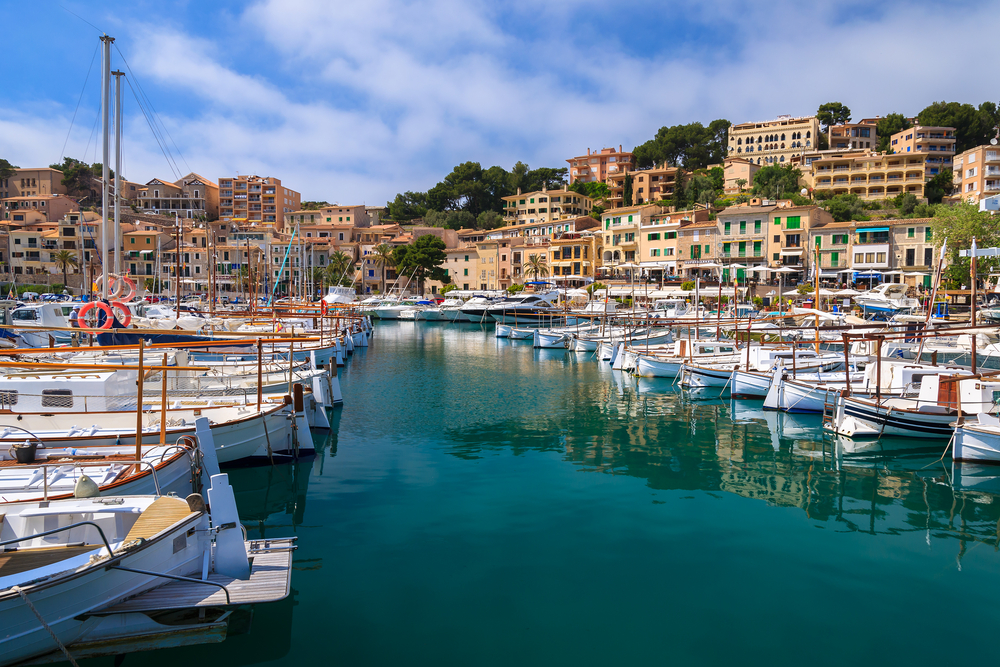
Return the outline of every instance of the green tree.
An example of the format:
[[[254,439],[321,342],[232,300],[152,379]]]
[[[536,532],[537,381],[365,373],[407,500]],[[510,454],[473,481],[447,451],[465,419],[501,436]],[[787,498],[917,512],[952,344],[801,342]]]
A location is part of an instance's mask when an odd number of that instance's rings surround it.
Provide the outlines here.
[[[911,127],[911,124],[907,118],[901,114],[897,113],[890,113],[878,121],[876,128],[876,133],[878,138],[876,147],[879,152],[888,152],[892,151],[890,143],[891,135]]]
[[[387,244],[383,243],[373,247],[370,256],[380,273],[381,281],[381,293],[385,294],[385,268],[388,266],[393,266],[393,248]]]
[[[352,256],[338,250],[331,255],[326,269],[328,285],[347,286],[351,285],[353,281],[349,271],[354,263]]]
[[[456,289],[457,289],[457,285],[453,283],[448,284],[443,286],[440,292],[441,295],[443,296],[447,294]]]
[[[476,219],[476,229],[485,230],[491,230],[503,226],[503,217],[495,211],[489,210],[491,211],[485,211],[479,214]]]
[[[546,255],[530,254],[528,257],[523,269],[526,276],[529,276],[536,280],[540,277],[547,277],[549,272],[547,265]]]
[[[802,174],[799,169],[791,165],[769,165],[761,168],[754,176],[752,195],[771,198],[780,198],[786,193],[796,193],[799,189],[799,184]]]
[[[470,212],[466,210],[448,211],[445,224],[446,228],[455,230],[464,229],[472,229],[476,228],[476,217]]]
[[[329,203],[325,201],[305,201],[301,203],[301,210],[318,210],[324,207],[329,206]]]
[[[976,204],[961,202],[952,206],[939,208],[931,223],[936,244],[943,239],[947,239],[949,265],[948,270],[948,278],[957,284],[969,285],[971,262],[970,258],[958,256],[960,250],[970,249],[974,237],[979,248],[1000,246],[1000,229],[989,212],[980,212]],[[992,257],[979,257],[977,261],[977,275],[981,278],[996,270],[999,259]]]
[[[907,216],[913,213],[920,200],[912,193],[902,193],[894,199],[893,203],[899,211],[900,215]]]
[[[941,203],[944,197],[952,194],[954,188],[953,179],[953,172],[949,169],[945,169],[931,178],[925,185],[925,194],[929,204],[937,204]]]
[[[426,193],[409,192],[398,194],[392,202],[387,202],[387,206],[389,210],[389,218],[397,222],[403,222],[422,217],[426,214],[428,210]]]
[[[586,196],[596,201],[606,200],[610,193],[610,188],[606,183],[597,181],[585,182],[577,180],[567,188],[570,190]]]
[[[13,165],[5,159],[0,158],[0,181],[7,179],[15,175],[18,168],[17,166]]]
[[[424,235],[416,239],[412,244],[395,247],[392,256],[393,263],[402,275],[411,276],[417,280],[419,289],[422,294],[424,281],[428,278],[446,284],[450,282],[450,278],[445,270],[441,266],[447,258],[444,251],[446,246],[444,241],[434,235]]]
[[[850,122],[851,118],[851,110],[845,105],[839,102],[828,102],[830,103],[821,104],[817,110],[816,117],[823,126],[823,132],[828,134],[830,126]]]
[[[62,163],[50,164],[50,168],[63,172],[61,183],[66,189],[68,195],[79,198],[82,202],[97,203],[99,199],[103,166],[100,162],[90,165],[70,157],[65,157]],[[109,170],[109,178],[114,179],[113,170]]]
[[[745,187],[749,182],[745,179],[740,178],[735,180],[735,183],[738,188],[739,192],[742,193]]]
[[[825,202],[824,206],[831,214],[836,222],[843,222],[853,220],[866,219],[864,213],[864,204],[856,194],[840,194],[829,199]]]
[[[624,178],[623,189],[623,206],[630,207],[633,205],[633,178],[630,173],[626,173]]]
[[[996,134],[997,118],[996,104],[984,102],[979,109],[970,104],[940,101],[932,103],[918,114],[917,118],[919,125],[954,127],[956,141],[955,152],[959,153],[979,145],[987,143]]]
[[[63,283],[67,285],[67,267],[70,266],[77,267],[79,264],[78,260],[75,254],[69,250],[61,250],[53,254],[53,260],[61,267],[64,279]]]
[[[633,152],[638,168],[645,168],[664,163],[674,166],[681,166],[690,170],[706,168],[710,165],[723,162],[727,153],[727,137],[731,123],[723,118],[711,122],[707,128],[699,122],[660,128],[654,138],[634,148]]]

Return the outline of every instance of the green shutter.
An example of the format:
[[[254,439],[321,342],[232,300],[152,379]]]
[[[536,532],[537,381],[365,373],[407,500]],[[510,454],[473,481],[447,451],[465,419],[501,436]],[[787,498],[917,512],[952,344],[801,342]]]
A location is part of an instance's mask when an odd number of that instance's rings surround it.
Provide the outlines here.
[[[741,235],[746,234],[746,221],[740,221],[740,233]]]
[[[723,252],[725,256],[728,256],[730,253],[731,244],[729,243],[724,243],[723,246]]]
[[[754,233],[757,234],[761,233],[761,221],[759,220],[755,220],[754,223]]]
[[[933,232],[931,227],[926,227],[925,230],[925,240],[926,242],[930,242],[932,240],[932,236]]]
[[[725,222],[724,225],[724,234],[726,235],[730,235],[731,233],[731,222]]]
[[[704,244],[704,251],[703,251],[705,255],[710,255],[710,245],[706,244],[705,246]]]
[[[801,226],[800,222],[801,220],[800,216],[789,216],[786,221],[786,229],[799,229]]]
[[[818,234],[815,238],[815,244],[817,248],[821,248],[822,246],[822,237]]]
[[[761,241],[753,241],[753,251],[754,255],[753,256],[757,257],[761,256]]]
[[[830,263],[832,267],[837,267],[839,263],[839,252],[830,252]]]
[[[628,222],[632,222],[633,221],[633,217],[634,216],[630,215],[628,217]]]
[[[775,225],[779,225],[780,227],[781,222],[781,218],[779,217],[775,217],[774,222]]]

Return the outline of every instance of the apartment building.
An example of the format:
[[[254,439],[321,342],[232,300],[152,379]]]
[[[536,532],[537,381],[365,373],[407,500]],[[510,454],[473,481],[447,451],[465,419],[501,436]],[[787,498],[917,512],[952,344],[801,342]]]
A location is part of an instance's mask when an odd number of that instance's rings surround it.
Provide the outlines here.
[[[173,182],[162,179],[153,179],[140,188],[138,194],[137,207],[146,214],[169,216],[176,216],[186,219],[198,219],[215,220],[219,218],[219,188],[216,183],[195,173],[191,173]]]
[[[956,141],[954,128],[950,127],[922,126],[918,125],[891,135],[890,142],[890,149],[894,154],[918,155],[924,159],[925,165],[925,175],[928,179],[945,169],[952,169]]]
[[[603,235],[595,230],[581,233],[575,232],[565,233],[551,241],[549,248],[551,258],[549,262],[552,277],[563,276],[571,280],[582,280],[595,277],[603,248]]]
[[[361,205],[333,205],[314,210],[297,210],[284,214],[284,223],[286,228],[290,229],[296,224],[302,225],[323,222],[337,224],[348,224],[354,227],[368,227],[371,223],[368,207]]]
[[[725,159],[723,167],[724,171],[724,193],[730,195],[739,193],[752,188],[754,175],[760,170],[761,166],[746,158],[730,156]]]
[[[621,144],[618,150],[611,148],[603,148],[599,151],[592,152],[588,147],[587,154],[569,159],[569,182],[573,183],[577,181],[588,182],[606,182],[610,176],[635,169],[635,161],[632,153],[623,151]]]
[[[570,191],[565,186],[560,190],[543,190],[522,194],[519,189],[517,194],[504,197],[503,211],[505,223],[511,225],[546,223],[575,217],[588,215],[594,204],[592,199],[584,195]]]
[[[939,252],[934,242],[931,219],[896,219],[881,221],[824,222],[810,228],[810,246],[819,257],[821,280],[857,281],[863,284],[875,282],[903,282],[913,285],[919,284],[930,286],[932,273],[936,265]]]
[[[70,212],[78,212],[80,208],[79,204],[73,199],[63,194],[41,194],[33,195],[16,196],[0,199],[0,211],[3,221],[15,224],[22,224],[38,222],[55,222],[61,219]]]
[[[814,149],[821,126],[815,116],[803,117],[793,117],[785,115],[770,121],[744,123],[730,127],[729,132],[728,153],[729,157],[742,157],[759,165],[784,164],[790,162],[792,157]]]
[[[719,239],[721,244],[720,257],[724,265],[736,263],[748,266],[765,266],[769,265],[768,254],[768,236],[771,232],[770,213],[777,208],[777,203],[773,201],[754,199],[749,202],[739,205],[726,208],[718,214]]]
[[[927,287],[931,286],[931,278],[940,254],[940,243],[935,244],[931,218],[916,218],[912,219],[886,221],[890,225],[892,246],[889,253],[895,258],[894,268],[903,271],[904,277],[912,277]],[[909,273],[924,275],[905,276]]]
[[[773,268],[789,267],[804,273],[812,265],[813,259],[808,253],[809,230],[815,226],[825,225],[833,222],[833,215],[816,205],[796,206],[791,200],[779,200],[769,213],[768,236],[768,253],[770,257],[770,263]]]
[[[610,192],[607,202],[611,208],[622,208],[624,204],[624,188],[626,176],[632,176],[632,205],[636,205],[672,199],[681,171],[675,167],[665,165],[637,171],[623,171],[609,176],[607,180]]]
[[[676,275],[680,257],[678,251],[678,235],[682,227],[696,222],[700,223],[710,221],[710,212],[705,209],[687,211],[654,213],[639,226],[639,238],[641,246],[638,251],[640,269],[647,275],[659,274]]]
[[[602,263],[604,268],[613,272],[617,271],[618,264],[637,264],[641,256],[640,243],[640,228],[655,214],[663,213],[665,209],[659,206],[647,205],[610,209],[602,215],[603,248],[602,255]],[[635,266],[625,268],[631,271]]]
[[[920,198],[925,198],[925,186],[928,166],[922,154],[879,153],[866,150],[859,152],[845,152],[831,151],[815,152],[803,156],[802,167],[803,174],[802,183],[816,194],[821,192],[833,195],[852,193],[863,199],[869,200],[892,198],[903,193],[911,193]]]
[[[677,274],[687,278],[711,278],[719,275],[720,271],[719,231],[716,220],[703,220],[684,225],[678,230],[677,245]]]
[[[219,183],[220,201],[220,217],[225,220],[235,219],[261,223],[276,227],[280,230],[283,226],[285,214],[301,210],[301,193],[283,186],[280,179],[272,177],[261,177],[254,175],[245,175],[232,178],[221,178]]]
[[[14,175],[6,179],[0,179],[0,198],[21,197],[36,197],[40,195],[46,195],[67,194],[66,188],[62,184],[63,172],[50,168],[19,168]]]
[[[481,290],[504,290],[510,287],[514,282],[512,261],[514,248],[523,246],[525,240],[518,238],[488,238],[475,242],[474,246],[477,257],[477,274],[475,284]],[[465,276],[463,275],[463,285]]]
[[[479,257],[475,244],[463,244],[458,247],[445,250],[446,257],[442,267],[451,280],[458,289],[467,290],[481,289],[479,279],[480,274]],[[438,288],[438,292],[445,284],[434,281],[428,281],[427,284],[431,289]]]
[[[851,273],[851,252],[855,222],[850,221],[842,222],[831,221],[815,225],[809,230],[809,240],[808,247],[814,250],[812,260],[818,259],[821,279],[841,281],[847,280],[847,274]]]
[[[968,150],[954,157],[953,164],[953,174],[955,191],[954,198],[975,203],[984,198],[1000,194],[1000,146],[994,145],[983,145]]]
[[[830,150],[854,150],[867,149],[874,150],[877,146],[877,126],[879,118],[860,119],[857,123],[848,123],[830,126],[828,132],[828,142]]]

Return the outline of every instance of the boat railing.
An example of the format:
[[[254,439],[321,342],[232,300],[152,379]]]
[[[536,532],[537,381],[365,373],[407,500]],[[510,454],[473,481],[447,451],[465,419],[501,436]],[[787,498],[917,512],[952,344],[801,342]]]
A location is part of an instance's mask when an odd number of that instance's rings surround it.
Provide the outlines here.
[[[15,538],[8,540],[0,541],[0,552],[2,552],[7,545],[9,545],[42,537],[69,530],[86,525],[90,525],[97,529],[105,546],[108,550],[109,556],[113,556],[113,550],[102,528],[94,521],[85,520],[45,531]]]
[[[22,464],[18,467],[31,468],[41,468],[43,472],[43,500],[48,501],[49,483],[49,468],[64,468],[68,467],[77,468],[105,466],[112,464],[147,466],[152,474],[153,481],[157,496],[162,495],[155,465],[149,461],[137,460],[116,460],[112,461],[102,460],[93,460],[89,461],[66,461],[55,463]]]

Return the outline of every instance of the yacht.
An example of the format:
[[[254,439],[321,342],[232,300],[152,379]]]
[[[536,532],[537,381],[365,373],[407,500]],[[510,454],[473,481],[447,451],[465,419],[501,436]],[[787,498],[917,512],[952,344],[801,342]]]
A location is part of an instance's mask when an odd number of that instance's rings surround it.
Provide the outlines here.
[[[909,314],[915,313],[919,308],[919,300],[912,298],[906,297],[907,285],[898,283],[883,283],[870,290],[853,297],[854,302],[865,311],[882,315]]]

